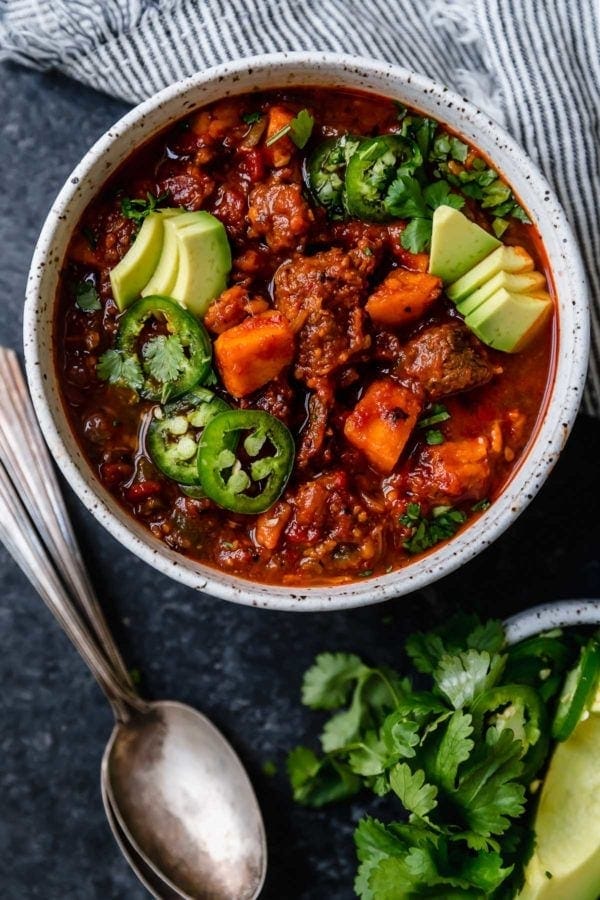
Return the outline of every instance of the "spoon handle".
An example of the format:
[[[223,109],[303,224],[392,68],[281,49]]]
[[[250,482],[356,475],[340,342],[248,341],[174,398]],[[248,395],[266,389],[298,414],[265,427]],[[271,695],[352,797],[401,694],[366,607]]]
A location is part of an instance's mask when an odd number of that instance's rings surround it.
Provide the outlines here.
[[[0,539],[16,562],[33,585],[75,646],[105,693],[118,716],[128,718],[128,707],[144,710],[145,705],[132,689],[122,683],[98,647],[95,639],[75,606],[59,576],[54,568],[29,516],[8,476],[5,467],[0,463]]]
[[[15,351],[0,347],[0,383],[3,387],[0,397],[0,459],[23,500],[49,554],[72,595],[79,600],[82,610],[95,634],[98,642],[121,682],[131,688],[132,684],[129,673],[115,644],[97,599],[79,549],[54,470],[35,415]]]

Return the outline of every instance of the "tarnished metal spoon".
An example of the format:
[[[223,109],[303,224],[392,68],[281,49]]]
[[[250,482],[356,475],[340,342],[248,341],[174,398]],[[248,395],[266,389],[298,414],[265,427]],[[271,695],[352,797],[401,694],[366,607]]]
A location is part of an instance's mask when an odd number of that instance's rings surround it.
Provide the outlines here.
[[[261,814],[247,774],[230,745],[209,720],[191,707],[172,701],[146,702],[137,695],[101,612],[79,556],[64,505],[13,353],[0,349],[0,373],[4,381],[0,404],[0,538],[73,642],[109,700],[117,720],[102,761],[101,784],[108,818],[122,851],[146,887],[158,898],[195,898],[199,900],[253,900],[259,895],[266,873],[266,841]],[[17,456],[9,450],[19,446]]]

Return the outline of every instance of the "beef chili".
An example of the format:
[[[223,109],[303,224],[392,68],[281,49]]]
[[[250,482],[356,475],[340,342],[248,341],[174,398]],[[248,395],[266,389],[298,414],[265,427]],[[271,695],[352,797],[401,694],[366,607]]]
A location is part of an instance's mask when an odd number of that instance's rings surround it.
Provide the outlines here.
[[[238,96],[195,111],[132,154],[86,210],[72,238],[62,272],[55,324],[55,351],[64,405],[82,450],[104,487],[139,521],[168,546],[211,567],[255,581],[292,586],[336,584],[397,570],[458,532],[497,498],[531,441],[552,375],[555,317],[547,316],[515,352],[501,352],[447,294],[444,279],[431,272],[432,234],[437,206],[464,217],[504,250],[518,247],[530,261],[522,288],[515,270],[491,271],[503,293],[546,284],[547,268],[538,235],[509,188],[477,150],[439,124],[385,98],[334,89],[293,89]],[[143,271],[157,228],[161,229],[160,262]],[[176,294],[190,287],[204,295],[195,306]],[[175,275],[166,249],[169,241],[179,247]]]

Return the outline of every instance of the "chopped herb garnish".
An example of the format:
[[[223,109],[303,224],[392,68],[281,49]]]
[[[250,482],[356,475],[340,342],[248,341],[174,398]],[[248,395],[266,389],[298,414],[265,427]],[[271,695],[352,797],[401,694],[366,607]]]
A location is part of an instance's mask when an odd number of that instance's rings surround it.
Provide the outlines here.
[[[111,384],[119,384],[139,392],[143,384],[143,377],[139,361],[134,357],[125,355],[122,350],[108,349],[98,360],[96,371],[99,378]]]
[[[411,175],[402,174],[392,182],[385,198],[385,207],[389,214],[395,217],[411,220],[402,233],[400,241],[403,247],[411,252],[422,252],[430,245],[433,213],[438,206],[445,205],[461,210],[466,200],[458,194],[452,192],[449,183],[443,180],[435,181],[423,188],[418,178]]]
[[[418,421],[418,428],[426,428],[446,421],[450,418],[450,414],[447,409],[443,404],[436,404],[438,403],[432,405],[431,409],[427,415]]]
[[[426,431],[425,438],[427,445],[439,445],[443,443],[445,439],[443,434],[440,430],[436,429],[430,429]]]
[[[159,335],[148,341],[143,348],[143,355],[146,366],[151,377],[164,384],[175,381],[185,369],[187,361],[180,339],[174,335]]]
[[[367,247],[363,248],[363,255],[367,257],[372,257],[373,253],[372,249],[370,247]]]
[[[406,526],[412,530],[412,534],[403,544],[404,548],[411,554],[420,553],[453,536],[467,519],[466,515],[463,511],[447,506],[438,506],[433,509],[430,518],[422,517],[420,504],[410,503],[404,515],[400,517],[400,523]]]
[[[360,572],[358,574],[359,577],[369,577],[374,574],[372,569],[368,569]]]
[[[252,125],[256,123],[262,118],[263,114],[258,111],[253,111],[255,112],[243,113],[241,117],[244,122],[249,125]]]
[[[314,124],[314,117],[304,108],[286,125],[269,138],[266,142],[266,146],[270,146],[288,134],[295,145],[301,149],[306,145],[311,135]]]
[[[137,198],[133,199],[124,197],[121,201],[121,210],[124,216],[137,222],[141,223],[148,214],[157,208],[160,203],[164,202],[167,198],[169,194],[165,193],[157,197],[150,192],[147,192],[146,199]]]
[[[76,304],[82,311],[87,312],[97,311],[101,309],[102,305],[100,301],[99,295],[94,284],[89,281],[80,281],[75,288],[75,300]]]
[[[490,499],[484,499],[472,505],[471,510],[473,512],[477,512],[486,510],[490,507],[491,503]]]

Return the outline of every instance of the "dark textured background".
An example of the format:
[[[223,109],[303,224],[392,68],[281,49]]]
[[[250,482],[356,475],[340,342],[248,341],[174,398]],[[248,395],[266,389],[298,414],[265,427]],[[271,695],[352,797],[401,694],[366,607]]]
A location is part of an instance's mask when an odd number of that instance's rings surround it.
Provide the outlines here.
[[[286,751],[298,741],[314,743],[321,719],[298,705],[302,672],[322,649],[344,650],[402,665],[402,641],[410,629],[432,625],[458,606],[500,615],[549,599],[600,595],[600,530],[597,501],[600,483],[600,424],[581,417],[567,448],[548,484],[510,531],[474,561],[426,592],[363,610],[307,615],[256,611],[202,596],[159,575],[118,545],[66,492],[86,558],[129,665],[141,669],[144,692],[150,697],[178,698],[204,710],[230,739],[250,771],[265,817],[271,858],[264,900],[344,900],[352,897],[352,828],[365,809],[385,815],[388,808],[368,797],[319,812],[293,807],[282,767]],[[0,547],[0,894],[3,900],[140,900],[147,896],[122,859],[105,822],[99,794],[99,762],[111,728],[110,710],[82,663],[19,571]],[[64,179],[91,143],[125,110],[125,105],[60,78],[7,67],[0,69],[0,157],[3,176],[0,223],[0,343],[21,349],[21,308],[27,269],[41,222]],[[279,774],[268,778],[261,769],[267,759],[276,762]]]

